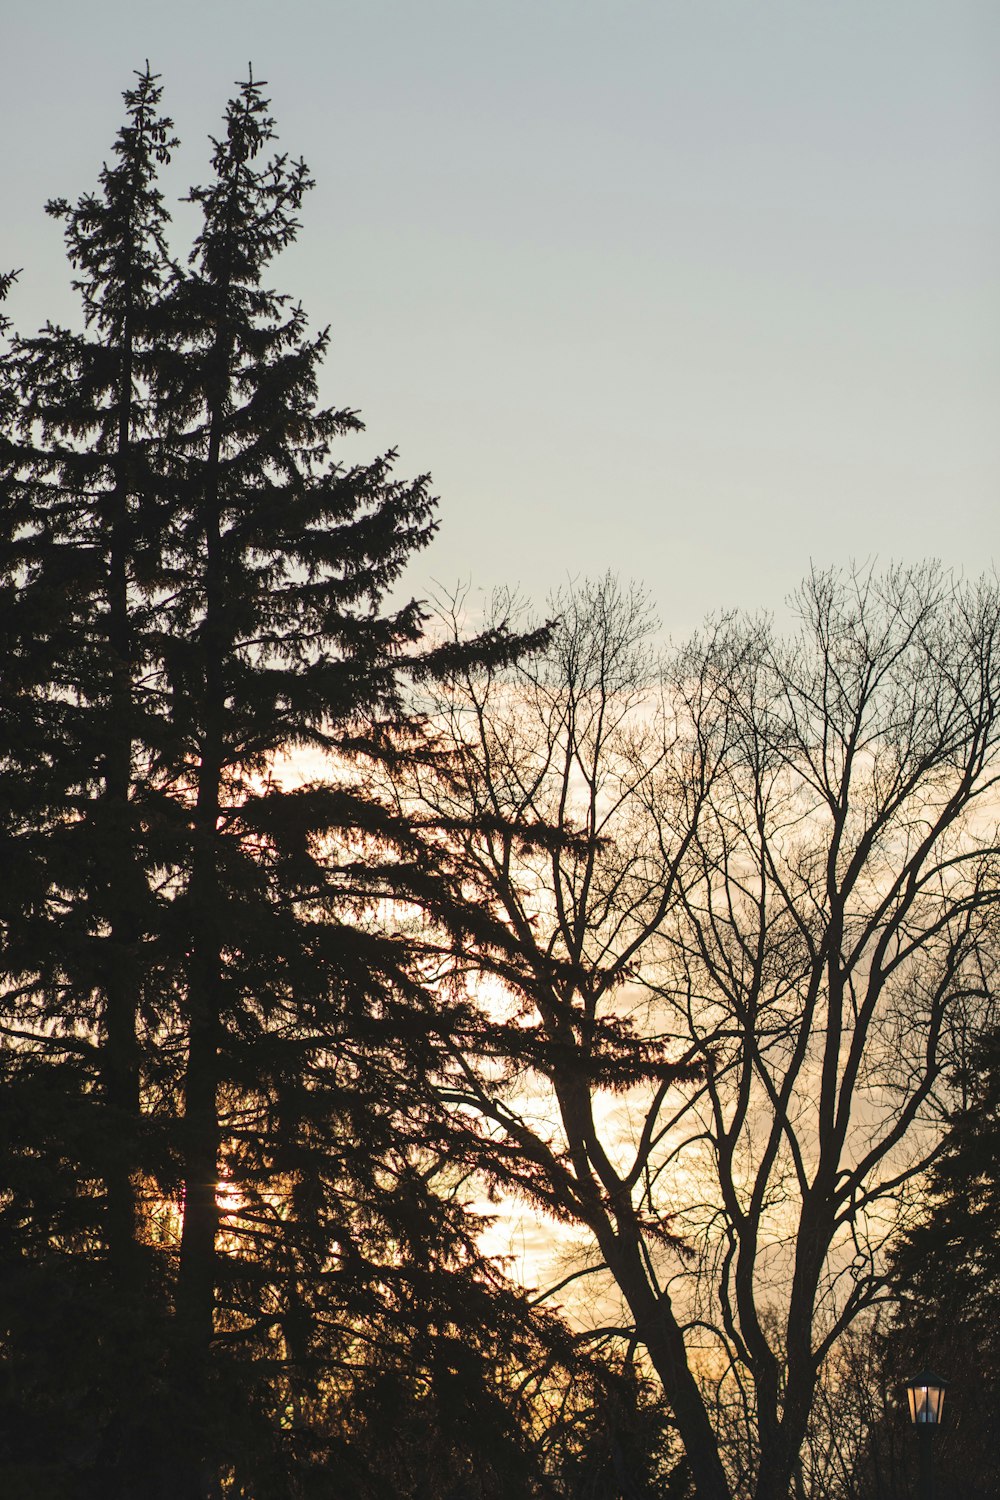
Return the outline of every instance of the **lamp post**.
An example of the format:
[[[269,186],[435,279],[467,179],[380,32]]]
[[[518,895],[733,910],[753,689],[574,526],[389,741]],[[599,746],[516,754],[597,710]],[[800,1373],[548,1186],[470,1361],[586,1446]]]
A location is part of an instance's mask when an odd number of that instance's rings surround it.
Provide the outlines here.
[[[916,1426],[919,1445],[920,1491],[920,1500],[933,1500],[933,1465],[932,1434],[941,1421],[944,1398],[947,1382],[927,1369],[905,1382],[911,1422]]]

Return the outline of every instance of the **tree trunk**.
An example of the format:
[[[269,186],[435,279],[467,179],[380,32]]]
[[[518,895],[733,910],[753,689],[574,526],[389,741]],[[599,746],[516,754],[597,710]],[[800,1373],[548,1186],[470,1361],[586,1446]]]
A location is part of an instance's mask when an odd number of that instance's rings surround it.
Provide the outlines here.
[[[134,1378],[133,1341],[150,1325],[138,1205],[139,1137],[142,1111],[138,1022],[140,921],[137,910],[145,877],[137,859],[131,805],[134,709],[134,649],[128,585],[131,550],[130,501],[132,429],[133,334],[131,315],[127,310],[122,331],[115,478],[111,501],[108,583],[109,710],[103,748],[104,795],[95,811],[102,860],[108,935],[100,940],[103,948],[104,1034],[101,1052],[101,1081],[105,1108],[104,1171],[107,1200],[105,1235],[116,1319],[106,1345],[114,1417],[106,1439],[108,1465],[103,1482],[110,1500],[127,1500],[143,1467],[145,1400]]]
[[[645,1346],[671,1406],[690,1466],[698,1500],[732,1500],[730,1487],[720,1458],[717,1441],[700,1391],[690,1370],[683,1336],[666,1293],[653,1291],[642,1265],[638,1244],[624,1245],[616,1236],[615,1243],[602,1246],[610,1270],[625,1296],[635,1320],[637,1335]]]
[[[219,969],[217,945],[212,944],[212,911],[216,898],[212,850],[201,851],[190,886],[193,907],[202,907],[194,940],[189,980],[189,1047],[185,1081],[184,1144],[184,1214],[176,1299],[176,1330],[174,1384],[183,1429],[177,1451],[180,1472],[173,1492],[178,1500],[203,1500],[210,1494],[205,1471],[210,1449],[211,1372],[210,1365],[215,1322],[216,1248],[219,1217],[217,1196],[219,1136],[217,1097],[219,1025],[218,1008]]]
[[[211,1447],[211,1353],[215,1330],[216,1250],[219,1221],[218,1197],[219,1159],[218,1079],[221,1026],[221,960],[218,915],[220,897],[216,847],[219,795],[218,756],[203,761],[196,816],[195,838],[189,894],[192,927],[188,985],[188,1044],[183,1131],[184,1177],[184,1212],[176,1302],[175,1391],[179,1396],[186,1437],[178,1453],[181,1471],[176,1500],[204,1500],[212,1493],[206,1471]]]
[[[107,878],[110,935],[105,947],[106,1039],[104,1051],[104,1094],[109,1109],[111,1142],[108,1172],[108,1250],[116,1292],[130,1299],[137,1293],[137,1222],[134,1154],[140,1102],[137,1014],[138,982],[135,959],[138,936],[134,913],[138,879],[130,816],[133,704],[132,634],[128,593],[129,548],[129,493],[133,371],[131,318],[126,314],[122,335],[116,468],[112,505],[109,569],[108,630],[111,678],[109,729],[105,751],[104,841],[109,863]]]
[[[189,1029],[184,1121],[185,1203],[177,1293],[177,1390],[184,1393],[188,1441],[182,1446],[180,1483],[175,1500],[209,1500],[215,1491],[211,1418],[211,1354],[215,1330],[216,1250],[219,1221],[218,1195],[220,1130],[218,1114],[219,1051],[222,1032],[222,895],[218,865],[218,829],[221,801],[225,708],[224,667],[224,574],[218,489],[222,401],[213,410],[206,469],[203,732],[194,823],[190,888],[191,952],[188,977]]]

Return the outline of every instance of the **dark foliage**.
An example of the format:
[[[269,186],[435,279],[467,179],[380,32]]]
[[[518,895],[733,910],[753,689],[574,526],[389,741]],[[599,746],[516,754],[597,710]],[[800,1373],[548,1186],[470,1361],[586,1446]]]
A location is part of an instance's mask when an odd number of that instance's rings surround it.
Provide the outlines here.
[[[964,1105],[953,1115],[943,1149],[930,1175],[928,1209],[923,1221],[904,1237],[894,1257],[894,1277],[900,1308],[886,1340],[882,1363],[898,1379],[929,1367],[948,1380],[944,1422],[935,1437],[937,1462],[947,1491],[974,1500],[986,1500],[1000,1492],[1000,1462],[996,1441],[996,1415],[1000,1394],[1000,1360],[995,1332],[1000,1324],[1000,1034],[991,1031],[977,1049],[963,1079]]]
[[[542,1321],[480,1254],[447,1114],[431,1086],[451,1002],[425,981],[421,943],[390,912],[409,894],[460,919],[413,827],[374,798],[366,766],[426,751],[400,703],[404,676],[452,668],[463,652],[503,661],[520,647],[502,628],[440,661],[422,651],[420,607],[384,608],[383,597],[434,527],[428,481],[394,479],[392,452],[361,466],[331,456],[338,438],[361,427],[354,411],[320,408],[316,389],[328,335],[310,336],[302,308],[266,285],[269,263],[295,237],[308,170],[278,153],[261,85],[249,80],[228,106],[208,185],[191,191],[202,222],[187,264],[172,258],[158,174],[176,144],[149,69],[126,95],[126,119],[96,193],[49,208],[64,224],[84,325],[12,340],[0,367],[0,889],[3,1175],[0,1184],[0,1471],[6,1495],[113,1496],[529,1495],[545,1484],[526,1369],[567,1370],[570,1352],[555,1321]],[[336,756],[340,777],[304,785],[281,759],[296,751]]]

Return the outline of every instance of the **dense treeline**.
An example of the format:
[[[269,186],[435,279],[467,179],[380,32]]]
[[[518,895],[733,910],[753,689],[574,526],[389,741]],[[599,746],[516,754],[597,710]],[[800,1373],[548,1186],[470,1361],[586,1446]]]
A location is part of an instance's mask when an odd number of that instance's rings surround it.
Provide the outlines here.
[[[957,1065],[954,1081],[959,1101],[950,1118],[941,1150],[929,1174],[927,1201],[921,1216],[895,1246],[891,1264],[898,1300],[879,1346],[879,1362],[884,1372],[932,1368],[948,1379],[946,1405],[949,1415],[938,1436],[936,1458],[945,1484],[969,1500],[984,1500],[1000,1491],[1000,1462],[996,1441],[996,1415],[1000,1389],[1000,1366],[995,1338],[1000,1302],[1000,1033],[989,1026]],[[898,1458],[883,1419],[872,1426],[860,1492],[868,1500],[894,1500],[907,1494],[905,1462],[892,1465],[887,1455]]]
[[[208,184],[190,192],[202,221],[186,264],[173,259],[158,175],[177,143],[149,70],[126,96],[127,118],[95,193],[48,207],[63,223],[85,324],[13,339],[3,362],[2,518],[0,522],[2,1062],[3,1492],[11,1495],[297,1495],[333,1469],[341,1493],[430,1492],[525,1493],[542,1481],[531,1409],[560,1380],[570,1405],[589,1384],[556,1322],[540,1317],[481,1255],[445,1112],[429,1086],[446,1006],[421,980],[419,946],[376,920],[384,900],[411,884],[434,907],[433,873],[408,827],[367,794],[365,762],[408,753],[400,684],[407,671],[427,671],[417,605],[384,610],[381,599],[434,527],[427,480],[396,481],[390,454],[364,465],[340,465],[330,447],[360,425],[353,411],[320,409],[315,392],[327,335],[309,336],[301,307],[266,287],[267,266],[294,235],[308,172],[273,150],[273,126],[258,84],[246,82],[227,109]],[[354,765],[350,785],[298,784],[277,774],[277,757],[312,749]],[[469,648],[484,661],[513,649],[502,630]]]
[[[996,987],[1000,890],[1000,592],[993,581],[967,583],[930,566],[811,574],[790,602],[796,626],[780,636],[768,620],[721,616],[688,645],[657,660],[648,604],[609,578],[553,600],[558,623],[544,649],[499,670],[472,662],[430,693],[432,714],[452,748],[443,773],[396,777],[414,806],[451,822],[440,852],[496,923],[493,934],[461,957],[465,972],[500,981],[509,1003],[463,1037],[449,1089],[502,1182],[577,1227],[589,1250],[590,1274],[610,1283],[671,1404],[699,1500],[830,1494],[816,1412],[833,1395],[845,1349],[895,1290],[887,1257],[919,1211],[964,1043],[990,1012]]]
[[[930,1441],[936,1493],[985,1500],[1000,1489],[995,1416],[1000,1387],[995,1336],[1000,1305],[999,1209],[1000,1205],[1000,1055],[995,1027],[988,1024],[955,1058],[951,1081],[957,1101],[926,1179],[926,1194],[914,1223],[894,1241],[890,1262],[892,1300],[841,1343],[824,1384],[808,1447],[816,1484],[807,1491],[844,1500],[906,1500],[921,1492],[919,1447],[906,1417],[903,1379],[929,1368],[947,1380],[943,1422]]]
[[[963,1363],[993,1378],[981,1330],[995,1320],[995,1042],[965,1053],[995,994],[1000,749],[1000,605],[995,587],[957,585],[936,568],[811,577],[797,597],[798,635],[728,616],[666,662],[657,657],[645,600],[608,580],[559,597],[548,624],[520,618],[511,598],[473,639],[455,618],[436,636],[417,603],[392,604],[403,567],[435,530],[428,479],[396,479],[393,452],[361,465],[337,458],[358,415],[318,403],[327,334],[311,335],[299,304],[270,288],[271,263],[296,236],[308,169],[280,153],[260,83],[244,82],[228,105],[206,184],[189,192],[199,224],[187,259],[178,259],[161,184],[177,143],[149,68],[125,96],[126,120],[95,192],[48,208],[63,225],[82,325],[8,337],[0,368],[0,1485],[12,1497],[292,1500],[311,1495],[432,1500],[675,1496],[895,1500],[907,1473],[891,1386],[899,1360]],[[483,1203],[514,1194],[586,1240],[581,1276],[612,1320],[577,1337],[482,1252]],[[991,1494],[989,1446],[967,1390],[967,1492]]]

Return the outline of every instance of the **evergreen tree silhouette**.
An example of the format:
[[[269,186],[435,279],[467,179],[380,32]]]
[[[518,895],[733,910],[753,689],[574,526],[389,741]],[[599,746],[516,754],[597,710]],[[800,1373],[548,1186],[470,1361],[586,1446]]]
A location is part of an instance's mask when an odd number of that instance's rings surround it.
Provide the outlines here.
[[[4,1284],[38,1354],[33,1367],[42,1383],[79,1378],[84,1357],[100,1412],[80,1401],[78,1431],[62,1433],[62,1450],[113,1451],[115,1468],[128,1468],[140,1443],[142,1388],[131,1352],[150,1326],[155,1275],[138,1230],[143,1151],[140,1088],[144,1029],[155,1010],[144,951],[155,921],[149,871],[157,861],[143,818],[142,743],[156,718],[155,693],[145,676],[150,607],[159,583],[149,405],[155,349],[150,325],[167,275],[164,208],[155,177],[172,150],[171,122],[160,113],[160,86],[148,66],[125,96],[126,118],[95,193],[47,207],[62,222],[84,314],[83,332],[48,325],[34,338],[15,338],[4,359],[0,594],[3,742],[1,771],[3,976],[7,1041],[2,1068],[8,1104],[10,1187],[4,1199],[5,1247],[24,1251]],[[22,1391],[25,1411],[46,1411],[50,1403],[27,1382]],[[45,1170],[32,1169],[44,1150]]]
[[[263,85],[248,79],[228,105],[208,184],[190,193],[202,221],[187,263],[172,259],[157,174],[176,146],[149,66],[125,96],[126,120],[96,194],[49,208],[63,223],[85,317],[82,333],[47,325],[35,338],[13,338],[0,368],[0,842],[2,1100],[0,1468],[10,1493],[192,1500],[223,1493],[290,1498],[337,1463],[379,1485],[378,1442],[359,1414],[393,1380],[413,1413],[431,1413],[449,1466],[490,1433],[527,1494],[530,1440],[498,1373],[559,1334],[482,1257],[455,1147],[460,1137],[434,1086],[450,1029],[471,1013],[430,980],[418,905],[458,930],[473,924],[420,829],[379,791],[381,766],[435,752],[403,701],[411,676],[451,670],[464,658],[503,662],[530,643],[500,630],[431,651],[416,602],[387,608],[384,597],[435,527],[428,479],[396,480],[393,451],[363,465],[338,462],[336,442],[362,426],[353,410],[323,408],[317,390],[328,334],[310,335],[302,308],[267,285],[271,261],[295,238],[308,169],[278,152]],[[325,755],[337,769],[304,782],[287,757]]]
[[[883,1350],[883,1362],[899,1381],[929,1366],[949,1380],[944,1420],[937,1438],[940,1471],[968,1500],[982,1500],[997,1493],[1000,1478],[995,1439],[995,1409],[1000,1390],[1000,1361],[996,1352],[995,1331],[1000,1313],[1000,1035],[991,1030],[980,1042],[964,1072],[964,1105],[953,1114],[943,1148],[929,1176],[927,1213],[901,1241],[894,1257],[894,1282],[901,1301]]]

